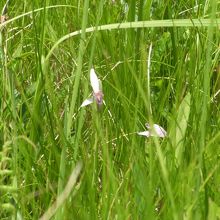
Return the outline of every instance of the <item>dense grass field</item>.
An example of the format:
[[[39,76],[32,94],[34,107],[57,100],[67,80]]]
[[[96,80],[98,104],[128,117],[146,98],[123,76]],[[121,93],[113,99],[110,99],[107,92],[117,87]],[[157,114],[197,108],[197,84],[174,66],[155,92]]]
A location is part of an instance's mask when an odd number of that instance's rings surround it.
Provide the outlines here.
[[[0,206],[0,219],[42,219],[70,220],[75,219],[141,219],[193,219],[220,219],[220,23],[220,2],[215,0],[184,1],[154,0],[139,1],[125,0],[91,1],[62,0],[58,1],[44,0],[7,1],[1,0],[0,5],[1,16],[0,33]],[[81,108],[82,102],[93,95],[90,83],[90,71],[92,67],[95,71],[102,84],[104,102],[100,109],[95,103]],[[154,130],[150,130],[154,136],[149,137],[139,136],[138,132],[147,130],[145,123],[161,125],[167,133],[164,138],[157,137]]]

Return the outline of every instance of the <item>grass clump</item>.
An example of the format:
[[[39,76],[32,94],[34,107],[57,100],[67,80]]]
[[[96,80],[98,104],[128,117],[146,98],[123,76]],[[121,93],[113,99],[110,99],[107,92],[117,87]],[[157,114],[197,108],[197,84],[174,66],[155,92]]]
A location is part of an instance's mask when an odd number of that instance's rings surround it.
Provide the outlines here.
[[[0,102],[0,213],[1,219],[170,219],[220,219],[219,168],[220,143],[219,92],[219,6],[215,1],[203,1],[197,5],[192,1],[179,1],[177,5],[165,0],[162,4],[157,1],[98,1],[60,1],[58,6],[51,1],[26,1],[18,4],[14,1],[1,2],[0,7],[7,5],[7,10],[2,10],[0,30],[0,63],[1,81],[0,92],[2,98]],[[93,67],[102,83],[105,102],[100,110],[95,103],[84,108],[80,107],[84,100],[90,96],[91,87],[89,77],[89,70]],[[139,136],[137,132],[147,130],[145,123],[161,125],[168,132],[165,138]]]

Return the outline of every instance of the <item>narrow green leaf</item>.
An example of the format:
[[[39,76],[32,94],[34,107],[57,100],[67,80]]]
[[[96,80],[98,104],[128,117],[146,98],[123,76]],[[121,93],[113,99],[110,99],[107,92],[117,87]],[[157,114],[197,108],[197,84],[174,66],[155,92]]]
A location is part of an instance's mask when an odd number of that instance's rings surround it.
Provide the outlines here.
[[[220,208],[215,202],[210,199],[209,200],[209,211],[207,220],[208,219],[216,220],[220,219]]]
[[[175,155],[177,162],[178,165],[181,164],[182,158],[183,157],[184,145],[183,145],[187,127],[190,111],[191,94],[189,92],[184,98],[181,103],[178,110],[177,115],[176,121],[174,122],[174,126],[172,131],[171,133],[174,139],[173,144],[176,148],[175,153]]]

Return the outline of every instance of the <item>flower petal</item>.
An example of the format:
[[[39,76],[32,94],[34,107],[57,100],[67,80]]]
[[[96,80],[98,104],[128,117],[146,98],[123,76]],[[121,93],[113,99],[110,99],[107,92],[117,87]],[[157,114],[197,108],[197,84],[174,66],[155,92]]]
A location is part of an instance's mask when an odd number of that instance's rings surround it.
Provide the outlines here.
[[[102,106],[103,100],[103,94],[101,91],[97,93],[94,93],[94,99],[95,99],[97,104],[99,107]]]
[[[93,103],[94,102],[94,98],[92,97],[93,98],[89,98],[84,101],[83,102],[80,107],[84,107]]]
[[[154,129],[154,130],[157,135],[158,136],[163,138],[164,137],[167,135],[167,132],[164,130],[165,129],[160,126],[156,124],[153,125]]]
[[[145,126],[150,130],[151,130],[150,134],[151,133],[150,137],[151,136],[165,137],[167,134],[167,133],[164,129],[163,127],[162,127],[157,124],[153,124],[153,132],[152,130],[149,123],[146,123]]]
[[[150,137],[151,135],[149,131],[143,131],[141,132],[137,132],[138,135],[143,136]]]
[[[96,74],[94,69],[92,68],[91,67],[90,74],[90,82],[93,89],[94,94],[95,93],[97,93],[101,90],[100,86],[100,83],[98,78]]]

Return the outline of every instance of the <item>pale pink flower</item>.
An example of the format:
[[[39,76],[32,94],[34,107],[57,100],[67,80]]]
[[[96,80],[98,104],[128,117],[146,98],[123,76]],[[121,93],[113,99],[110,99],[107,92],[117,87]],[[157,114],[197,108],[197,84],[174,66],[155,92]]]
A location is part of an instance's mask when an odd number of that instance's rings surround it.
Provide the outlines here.
[[[99,106],[97,107],[101,107],[103,102],[103,94],[102,89],[101,82],[98,78],[96,74],[94,69],[92,68],[91,67],[90,74],[90,81],[93,91],[93,96],[85,100],[80,107],[83,107],[89,105],[95,101],[96,101],[97,105]]]
[[[156,124],[153,124],[152,129],[148,123],[147,122],[146,126],[148,130],[136,133],[139,135],[149,137],[154,136],[164,138],[167,134],[167,132],[160,126]]]

